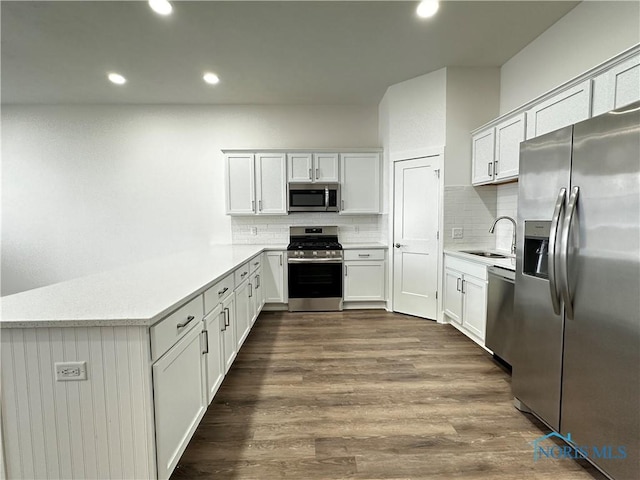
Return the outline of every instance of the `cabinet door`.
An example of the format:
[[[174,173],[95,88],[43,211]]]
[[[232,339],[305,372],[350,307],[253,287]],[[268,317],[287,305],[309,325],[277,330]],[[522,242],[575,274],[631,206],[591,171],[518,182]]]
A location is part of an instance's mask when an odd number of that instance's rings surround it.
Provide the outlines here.
[[[265,300],[266,303],[285,303],[285,288],[286,284],[285,277],[286,268],[285,267],[286,259],[285,252],[271,251],[265,252],[266,260],[263,264],[263,277],[260,278],[263,285]]]
[[[256,277],[255,292],[257,306],[256,317],[257,318],[262,310],[266,302],[265,297],[265,290],[263,286],[263,264],[258,269],[256,273]]]
[[[384,261],[355,261],[344,263],[344,301],[385,301],[385,265]]]
[[[536,105],[527,112],[527,139],[533,138],[569,125],[586,119],[590,117],[591,96],[591,80],[589,79],[564,91],[557,94],[551,98]]]
[[[256,183],[257,213],[261,215],[282,215],[287,214],[286,189],[286,163],[284,154],[263,154],[259,153],[255,155],[256,163]]]
[[[205,339],[205,346],[207,399],[207,403],[210,404],[221,384],[224,378],[225,370],[224,351],[223,334],[225,318],[225,314],[223,311],[222,304],[219,304],[212,312],[205,317],[204,328],[206,332]]]
[[[444,296],[443,300],[444,312],[446,315],[458,324],[462,324],[462,292],[461,294],[462,275],[457,271],[449,269],[445,269],[444,276]]]
[[[376,153],[350,153],[341,155],[341,205],[340,214],[380,214],[380,155]]]
[[[486,282],[471,276],[464,275],[462,284],[463,296],[463,311],[462,316],[463,322],[463,326],[483,342],[485,338],[487,302],[487,289]]]
[[[313,181],[314,173],[311,153],[292,153],[287,155],[288,177],[288,182],[308,183]]]
[[[249,279],[249,325],[248,323],[249,330],[255,321],[257,317],[259,309],[259,297],[257,285],[258,283],[258,271],[252,273]]]
[[[594,79],[594,83],[592,116],[596,116],[640,100],[640,54],[638,54],[614,66]]]
[[[492,183],[494,176],[494,163],[495,131],[492,126],[490,129],[478,133],[472,137],[472,184]]]
[[[158,479],[168,479],[185,449],[206,410],[206,395],[203,379],[203,371],[204,359],[202,345],[202,324],[198,321],[198,326],[194,328],[151,367],[153,378]]]
[[[225,374],[228,372],[237,354],[236,329],[235,325],[236,323],[236,302],[235,291],[222,303],[223,311],[223,323],[221,326],[223,339],[224,369]]]
[[[251,322],[252,300],[250,296],[250,281],[245,281],[235,290],[236,298],[236,315],[235,330],[237,350],[239,350],[245,339]]]
[[[313,154],[314,162],[314,168],[313,177],[315,182],[339,182],[339,155],[332,153]]]
[[[517,178],[519,170],[519,162],[520,144],[525,138],[525,113],[523,112],[501,123],[495,127],[495,165],[494,172],[496,181]]]
[[[254,215],[256,207],[255,199],[254,168],[254,154],[235,154],[226,156],[226,189],[227,187],[226,206],[227,214],[234,215]]]

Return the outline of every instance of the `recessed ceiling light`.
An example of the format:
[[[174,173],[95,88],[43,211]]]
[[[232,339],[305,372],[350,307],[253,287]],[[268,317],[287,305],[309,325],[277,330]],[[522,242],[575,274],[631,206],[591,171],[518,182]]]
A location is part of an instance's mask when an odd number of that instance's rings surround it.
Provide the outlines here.
[[[149,0],[148,3],[152,10],[161,15],[167,15],[171,14],[172,10],[172,5],[166,0]]]
[[[121,75],[117,73],[109,73],[108,75],[108,79],[113,83],[120,85],[126,83],[126,78]]]
[[[219,83],[219,78],[216,74],[209,72],[208,72],[203,75],[203,79],[206,83],[214,85],[215,84]]]
[[[422,18],[428,18],[433,16],[437,12],[439,8],[439,4],[438,0],[425,0],[421,1],[417,8],[417,15]]]

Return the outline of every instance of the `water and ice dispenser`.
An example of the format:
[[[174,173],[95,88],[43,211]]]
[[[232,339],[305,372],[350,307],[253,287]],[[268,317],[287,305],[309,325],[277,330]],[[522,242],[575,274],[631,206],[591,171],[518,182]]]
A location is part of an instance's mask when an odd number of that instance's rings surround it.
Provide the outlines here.
[[[523,262],[523,273],[532,276],[548,279],[548,266],[549,258],[548,254],[549,238],[551,223],[550,221],[525,221],[525,232]]]

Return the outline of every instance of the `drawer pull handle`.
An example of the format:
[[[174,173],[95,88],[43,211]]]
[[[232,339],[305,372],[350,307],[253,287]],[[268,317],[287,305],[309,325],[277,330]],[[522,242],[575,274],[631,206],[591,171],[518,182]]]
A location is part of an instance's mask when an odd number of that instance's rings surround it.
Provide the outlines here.
[[[244,271],[246,272],[241,273],[241,278],[244,278],[246,276],[248,272]]]
[[[256,262],[252,265],[257,266],[261,263],[257,262]]]
[[[188,316],[185,322],[178,324],[177,325],[177,329],[180,329],[186,327],[189,323],[195,319],[195,317],[190,315],[191,316]]]
[[[222,290],[217,292],[219,293],[218,294],[219,296],[224,294],[227,290],[228,292],[228,287],[226,287]]]
[[[370,254],[358,254],[359,257],[370,257]]]
[[[201,354],[208,354],[209,352],[209,339],[208,332],[209,331],[205,330],[203,332],[205,336],[205,350],[201,352],[203,353]]]

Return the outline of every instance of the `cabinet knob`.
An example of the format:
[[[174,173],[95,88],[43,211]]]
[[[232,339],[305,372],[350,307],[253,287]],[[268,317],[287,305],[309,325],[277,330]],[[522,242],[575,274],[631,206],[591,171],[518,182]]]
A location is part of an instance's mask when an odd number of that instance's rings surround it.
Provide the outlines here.
[[[400,248],[404,246],[405,245],[403,245],[399,243],[395,243],[395,248]]]

